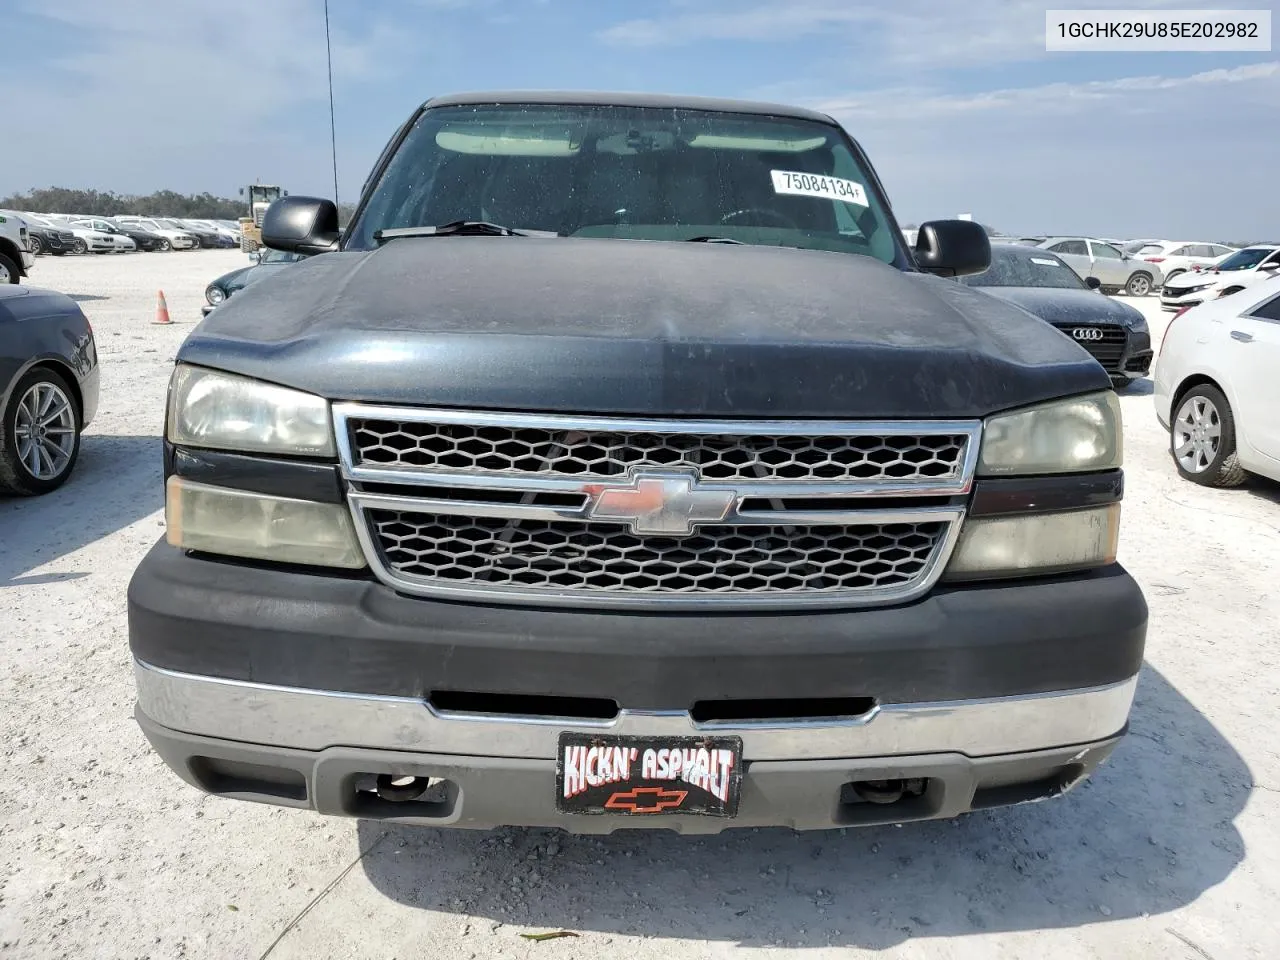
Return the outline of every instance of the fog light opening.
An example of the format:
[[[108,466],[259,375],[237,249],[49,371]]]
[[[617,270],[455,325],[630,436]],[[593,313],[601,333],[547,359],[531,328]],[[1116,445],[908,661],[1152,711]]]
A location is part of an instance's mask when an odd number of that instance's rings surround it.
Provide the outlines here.
[[[380,798],[392,802],[406,802],[420,799],[431,785],[431,778],[407,775],[379,774],[376,778],[376,792]]]

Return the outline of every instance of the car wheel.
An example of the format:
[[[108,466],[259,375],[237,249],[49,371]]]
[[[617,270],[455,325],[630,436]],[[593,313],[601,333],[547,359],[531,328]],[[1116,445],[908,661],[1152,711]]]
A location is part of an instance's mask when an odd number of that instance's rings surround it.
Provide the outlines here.
[[[0,492],[25,496],[41,495],[55,490],[65,482],[74,467],[80,448],[81,413],[74,391],[65,378],[50,369],[37,368],[19,379],[0,420]]]
[[[1124,288],[1127,295],[1137,297],[1141,297],[1149,295],[1153,287],[1153,277],[1149,274],[1145,272],[1135,272],[1128,280]]]
[[[65,255],[67,251],[65,250],[54,250],[50,249],[49,253],[54,256],[60,257]]]
[[[42,254],[44,252],[42,243],[39,237],[34,234],[28,234],[28,242],[29,252],[34,256]]]
[[[0,284],[17,284],[20,279],[20,272],[17,264],[6,255],[0,252]]]
[[[162,252],[168,252],[171,247],[170,241],[166,238],[161,238],[156,245],[156,249]]]
[[[77,238],[72,245],[72,252],[78,254],[84,254],[89,250],[86,241],[82,238]]]
[[[1220,389],[1204,382],[1193,387],[1181,398],[1170,428],[1170,449],[1178,471],[1184,478],[1205,486],[1232,487],[1242,483],[1247,475],[1238,462],[1233,415],[1228,402]]]

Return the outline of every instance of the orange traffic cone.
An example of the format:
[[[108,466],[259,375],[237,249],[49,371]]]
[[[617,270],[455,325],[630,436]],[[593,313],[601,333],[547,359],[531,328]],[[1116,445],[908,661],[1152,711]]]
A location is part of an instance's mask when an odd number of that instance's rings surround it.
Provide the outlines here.
[[[159,325],[169,325],[173,323],[168,310],[166,300],[163,292],[161,289],[158,293],[156,316],[152,323]]]

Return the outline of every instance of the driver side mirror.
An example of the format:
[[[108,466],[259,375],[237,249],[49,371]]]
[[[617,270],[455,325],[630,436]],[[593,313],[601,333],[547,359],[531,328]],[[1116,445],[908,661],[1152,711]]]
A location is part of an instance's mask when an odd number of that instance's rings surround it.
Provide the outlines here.
[[[1100,279],[1094,276],[1090,276],[1084,279],[1084,281],[1087,287],[1092,290],[1096,291],[1101,289],[1101,283]]]
[[[963,220],[940,220],[924,222],[919,228],[914,253],[916,262],[922,270],[938,275],[952,277],[981,273],[989,268],[991,261],[991,247],[986,231],[979,223]]]
[[[308,197],[284,197],[273,202],[265,212],[262,227],[262,241],[265,246],[281,251],[308,254],[319,254],[336,250],[340,239],[337,208],[332,200]]]

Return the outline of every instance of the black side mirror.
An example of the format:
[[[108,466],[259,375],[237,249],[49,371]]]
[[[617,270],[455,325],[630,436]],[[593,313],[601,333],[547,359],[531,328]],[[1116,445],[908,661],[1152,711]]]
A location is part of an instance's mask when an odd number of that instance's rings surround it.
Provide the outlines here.
[[[1094,276],[1089,276],[1084,279],[1085,285],[1090,289],[1095,291],[1101,289],[1101,283],[1100,279]]]
[[[989,268],[991,261],[990,242],[985,230],[979,223],[965,220],[941,220],[926,222],[920,225],[914,253],[916,261],[922,270],[939,275],[952,277],[981,273]]]
[[[276,250],[306,254],[318,254],[337,250],[339,237],[337,208],[332,200],[310,197],[286,197],[274,201],[265,212],[262,227],[263,245]]]

